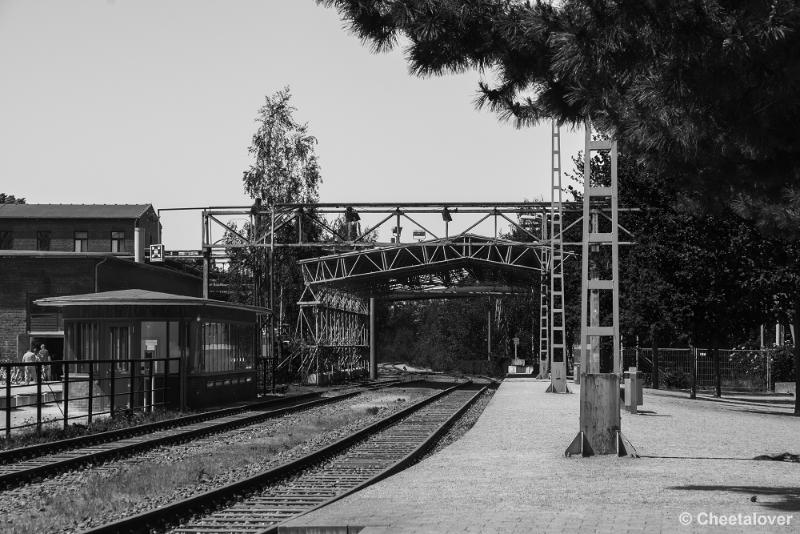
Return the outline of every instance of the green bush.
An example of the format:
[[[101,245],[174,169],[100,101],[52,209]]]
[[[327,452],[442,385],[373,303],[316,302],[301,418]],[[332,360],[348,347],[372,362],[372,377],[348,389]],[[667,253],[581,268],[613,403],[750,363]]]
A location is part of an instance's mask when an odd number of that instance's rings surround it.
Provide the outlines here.
[[[772,370],[772,382],[789,382],[794,381],[795,377],[793,347],[789,346],[777,347],[773,350]]]

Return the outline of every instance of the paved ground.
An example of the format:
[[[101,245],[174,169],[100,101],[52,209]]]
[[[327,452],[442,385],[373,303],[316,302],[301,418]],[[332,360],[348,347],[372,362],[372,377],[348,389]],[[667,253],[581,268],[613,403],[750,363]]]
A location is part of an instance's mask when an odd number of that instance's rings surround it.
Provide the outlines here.
[[[406,471],[318,511],[296,519],[289,526],[363,526],[362,534],[405,532],[705,532],[800,532],[800,463],[751,460],[759,454],[800,453],[800,418],[791,417],[789,406],[765,407],[733,402],[691,401],[684,395],[645,390],[643,415],[623,414],[622,431],[643,458],[594,457],[585,459],[564,457],[564,451],[578,430],[578,395],[545,394],[547,382],[530,379],[513,379],[504,381],[478,422],[462,439]],[[742,525],[709,527],[697,524],[733,514]],[[746,521],[790,521],[790,526],[753,526]],[[689,513],[692,524],[684,527],[679,519],[682,513]]]

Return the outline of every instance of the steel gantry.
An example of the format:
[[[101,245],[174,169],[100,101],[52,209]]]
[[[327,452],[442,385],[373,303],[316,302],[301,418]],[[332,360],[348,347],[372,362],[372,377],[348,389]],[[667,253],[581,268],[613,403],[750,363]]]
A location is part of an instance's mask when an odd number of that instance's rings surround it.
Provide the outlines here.
[[[436,203],[256,204],[251,207],[215,207],[202,209],[202,249],[198,251],[165,251],[165,258],[204,259],[204,286],[208,287],[212,262],[225,258],[236,248],[264,250],[264,271],[268,273],[269,305],[276,309],[273,276],[275,251],[284,248],[318,249],[324,255],[300,261],[307,292],[299,302],[300,312],[295,337],[288,352],[270,355],[277,366],[320,381],[322,375],[340,370],[361,368],[370,342],[370,309],[366,299],[378,298],[445,298],[516,293],[530,290],[533,278],[539,276],[548,245],[522,220],[536,216],[545,222],[553,204],[542,202],[475,203]],[[340,297],[345,293],[362,300],[358,309],[342,309],[331,304],[334,289]],[[505,237],[500,234],[500,224],[511,229]],[[266,331],[275,333],[275,318]],[[266,350],[271,351],[276,344],[269,342]],[[477,230],[489,237],[475,235]],[[570,207],[577,213],[578,205]]]
[[[587,120],[585,129],[583,223],[580,349],[581,357],[580,379],[581,383],[580,400],[579,432],[566,450],[566,455],[627,454],[621,433],[620,396],[621,361],[619,327],[619,272],[618,268],[619,238],[617,166],[617,143],[614,138],[606,139],[594,137],[591,122]],[[602,184],[592,174],[592,155],[596,152],[606,153],[610,160],[609,184]],[[598,202],[610,206],[610,227],[601,232]],[[610,248],[610,273],[600,271],[601,258],[606,258],[609,252],[602,247]],[[601,314],[600,304],[608,299],[611,303],[610,325],[606,314]],[[610,338],[611,356],[603,358],[602,352],[610,345],[601,341]],[[602,299],[599,292],[605,292],[611,298]]]
[[[202,211],[202,242],[200,251],[164,251],[165,259],[199,259],[203,261],[204,291],[207,295],[213,263],[226,261],[235,249],[248,249],[263,255],[254,272],[254,279],[265,278],[254,290],[268,293],[261,304],[277,310],[274,277],[277,250],[294,248],[319,251],[321,255],[300,262],[307,291],[298,304],[301,310],[295,337],[287,354],[284,342],[280,353],[274,353],[277,338],[274,313],[263,331],[272,338],[264,344],[274,366],[316,376],[336,370],[361,368],[370,343],[370,308],[367,298],[444,298],[515,293],[532,289],[541,275],[543,341],[539,353],[546,373],[549,361],[558,361],[564,371],[554,374],[557,382],[565,375],[563,298],[563,247],[582,244],[563,239],[564,232],[580,223],[581,204],[562,202],[560,186],[560,164],[554,163],[553,186],[550,202],[450,203],[350,203],[284,204],[190,208]],[[337,308],[326,292],[333,289],[362,300],[358,310]],[[578,216],[568,225],[562,224],[565,212]],[[499,224],[509,227],[510,233],[500,235]],[[525,223],[539,220],[540,228]],[[560,155],[560,146],[554,145],[554,155]],[[554,359],[552,350],[560,348],[560,354]],[[554,143],[559,140],[554,126]]]
[[[566,365],[565,307],[563,267],[564,256],[563,245],[563,205],[561,178],[561,157],[560,128],[554,120],[552,124],[551,147],[551,193],[549,267],[549,286],[550,320],[549,325],[550,335],[549,340],[550,370],[551,384],[547,391],[555,393],[569,393],[566,381],[567,370]]]
[[[543,379],[547,379],[550,371],[549,365],[550,357],[550,306],[549,302],[550,280],[550,260],[549,247],[546,247],[541,250],[541,260],[542,269],[540,275],[539,334],[539,372],[536,378]],[[543,243],[547,243],[547,214],[543,212],[541,224],[541,234]]]

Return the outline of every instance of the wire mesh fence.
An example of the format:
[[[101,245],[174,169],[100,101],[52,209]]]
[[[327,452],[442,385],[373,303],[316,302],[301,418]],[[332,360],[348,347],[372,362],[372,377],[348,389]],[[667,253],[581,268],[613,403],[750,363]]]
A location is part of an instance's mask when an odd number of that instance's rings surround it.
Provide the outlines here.
[[[658,386],[669,389],[687,389],[691,387],[694,371],[696,388],[714,388],[718,382],[711,350],[698,348],[663,348],[658,350],[657,358],[654,358],[653,350],[649,348],[626,348],[623,352],[623,368],[636,367],[642,373],[645,384],[652,388],[657,368]],[[772,369],[774,349],[736,350],[727,350],[719,349],[719,375],[721,388],[728,390],[758,392],[771,391],[773,384]]]
[[[96,418],[113,417],[118,411],[139,411],[150,412],[177,402],[180,358],[153,358],[149,359],[97,359],[58,363],[58,380],[53,375],[54,364],[42,362],[0,362],[0,437],[9,438],[12,433],[33,428],[40,432],[45,426],[67,426],[72,423],[89,424]]]

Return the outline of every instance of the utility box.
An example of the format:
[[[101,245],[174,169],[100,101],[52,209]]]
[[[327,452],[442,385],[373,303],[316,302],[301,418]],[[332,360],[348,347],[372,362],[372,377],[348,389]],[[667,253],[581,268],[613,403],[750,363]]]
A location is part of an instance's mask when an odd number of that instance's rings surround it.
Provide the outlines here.
[[[636,367],[630,367],[628,371],[624,372],[624,377],[625,395],[624,400],[625,408],[631,413],[637,413],[638,409],[643,403],[642,379]]]

